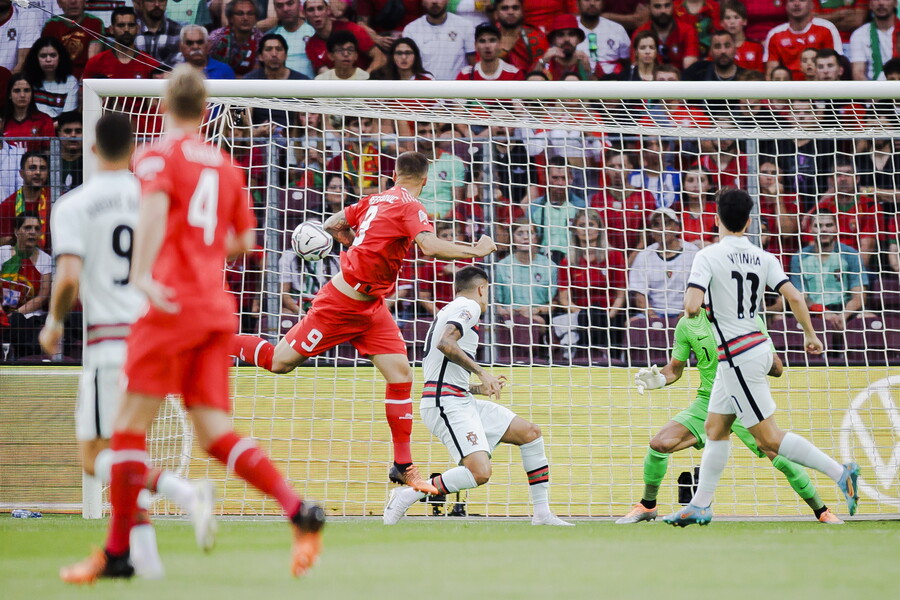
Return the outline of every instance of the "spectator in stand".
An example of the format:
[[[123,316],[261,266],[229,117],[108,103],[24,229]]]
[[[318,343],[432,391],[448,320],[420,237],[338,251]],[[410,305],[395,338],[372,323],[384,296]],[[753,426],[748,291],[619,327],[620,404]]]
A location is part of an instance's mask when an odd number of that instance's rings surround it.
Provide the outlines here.
[[[12,0],[0,0],[0,51],[0,66],[7,69],[14,74],[20,72],[23,66],[28,52],[34,42],[40,35],[40,26],[30,13],[13,4]]]
[[[327,174],[336,173],[341,174],[351,181],[354,189],[359,190],[361,195],[365,196],[386,188],[386,183],[392,174],[395,166],[394,159],[381,152],[378,144],[380,136],[375,129],[376,124],[369,118],[347,117],[344,121],[343,150],[328,161],[324,169]],[[339,33],[344,36],[347,31]]]
[[[545,194],[531,201],[530,218],[535,227],[542,253],[547,254],[555,264],[559,264],[566,255],[569,248],[568,226],[586,206],[584,199],[571,184],[572,178],[564,157],[558,156],[549,159],[547,169],[547,188]]]
[[[793,72],[786,67],[779,65],[768,74],[768,79],[771,81],[793,81]]]
[[[274,0],[274,10],[278,20],[278,25],[267,33],[282,35],[287,44],[289,49],[286,62],[287,67],[306,76],[311,79],[316,75],[311,62],[306,53],[306,42],[315,34],[315,30],[301,15],[301,8],[302,0]]]
[[[550,46],[534,66],[534,70],[540,70],[547,74],[549,80],[555,81],[564,79],[567,74],[574,73],[582,80],[588,80],[593,78],[593,74],[590,64],[590,59],[586,53],[578,49],[579,44],[585,41],[586,37],[585,32],[579,27],[577,18],[570,14],[562,14],[556,16],[553,20],[547,35]]]
[[[422,5],[426,14],[404,27],[403,36],[414,39],[422,54],[424,67],[438,80],[454,80],[465,65],[474,63],[474,28],[469,21],[457,15],[448,13],[447,8],[448,0],[422,0]]]
[[[660,140],[651,136],[645,136],[637,141],[641,162],[640,170],[636,170],[629,175],[629,183],[633,188],[647,190],[653,195],[657,208],[664,208],[669,207],[676,201],[680,186],[679,172],[671,165],[666,163]]]
[[[763,43],[771,29],[784,22],[785,11],[784,0],[741,0],[746,8],[748,23],[745,32],[748,39],[755,42]]]
[[[56,0],[63,14],[54,16],[44,24],[41,36],[56,38],[60,40],[67,51],[71,61],[73,75],[80,80],[88,59],[100,52],[102,48],[101,41],[104,30],[104,25],[101,19],[91,14],[85,12],[85,0]]]
[[[181,25],[207,25],[213,23],[213,18],[211,14],[207,0],[169,0],[169,4],[166,9],[167,16]]]
[[[816,81],[816,59],[818,52],[818,50],[814,48],[805,48],[800,55],[800,70],[802,74],[802,79],[808,81]]]
[[[398,80],[402,81],[413,80],[434,80],[433,76],[424,69],[422,57],[417,44],[410,38],[401,37],[394,41],[388,53],[388,61],[385,66],[372,73],[371,79],[382,80]]]
[[[426,185],[418,197],[432,218],[442,219],[452,211],[455,204],[465,201],[466,183],[466,170],[464,162],[458,157],[437,147],[434,124],[429,122],[416,122],[415,150],[425,155],[429,162]]]
[[[387,53],[394,39],[400,36],[403,29],[410,23],[420,17],[423,13],[421,0],[400,0],[400,2],[393,2],[389,0],[357,0],[356,7],[360,23],[369,27],[379,34],[379,39],[388,42],[384,45],[379,44],[382,50]]]
[[[226,5],[225,14],[229,25],[210,32],[208,40],[209,55],[231,67],[237,77],[241,78],[256,67],[260,40],[263,33],[257,28],[258,14],[258,8],[252,0],[232,0]]]
[[[898,4],[897,0],[869,0],[872,16],[872,20],[856,29],[851,35],[849,57],[851,61],[853,80],[885,80],[883,70],[884,64],[900,53],[896,38],[897,28],[896,29]]]
[[[688,242],[692,242],[700,248],[715,242],[718,237],[718,230],[716,222],[716,213],[717,209],[714,197],[713,181],[709,173],[699,167],[694,167],[682,173],[682,189],[679,201],[673,208],[680,217],[682,225],[682,239]]]
[[[767,75],[778,65],[784,66],[792,71],[794,80],[805,79],[800,64],[800,53],[809,47],[814,49],[831,48],[842,54],[842,44],[839,32],[831,22],[812,16],[812,0],[786,0],[785,5],[789,21],[771,29],[764,44]]]
[[[6,90],[7,94],[2,116],[2,138],[20,138],[55,137],[55,131],[52,120],[48,115],[38,109],[31,84],[23,72],[12,76],[9,80]],[[49,147],[49,143],[45,141],[37,142],[27,142],[20,140],[7,140],[9,143],[21,147],[26,147],[34,150]]]
[[[500,81],[524,80],[523,72],[500,58],[500,30],[491,23],[482,23],[475,28],[475,46],[477,55],[479,59],[475,64],[465,66],[456,77],[457,80]]]
[[[631,252],[644,247],[643,234],[646,219],[655,208],[655,200],[649,191],[632,187],[626,178],[632,167],[628,153],[610,147],[605,153],[603,164],[603,178],[599,191],[590,199],[590,206],[598,210],[606,227],[606,236],[611,248]]]
[[[501,33],[501,58],[523,71],[530,69],[545,52],[549,46],[545,35],[540,29],[524,23],[523,0],[498,0],[495,4],[495,13],[496,21]]]
[[[718,0],[675,0],[673,11],[675,19],[690,26],[696,31],[700,50],[700,56],[705,55],[711,47],[713,32],[721,30],[721,9]]]
[[[246,74],[243,79],[270,80],[309,80],[307,76],[288,67],[286,63],[289,55],[288,43],[280,34],[268,33],[260,38],[259,49],[259,66]]]
[[[872,0],[816,0],[814,8],[814,15],[832,23],[840,33],[844,52],[849,51],[851,34],[868,20]]]
[[[57,135],[60,141],[60,195],[69,191],[82,184],[83,176],[83,127],[82,114],[77,111],[61,113],[57,119]]]
[[[22,156],[19,173],[23,183],[22,187],[0,203],[0,245],[13,243],[15,232],[18,227],[15,220],[25,213],[32,213],[40,219],[41,224],[48,224],[51,208],[51,196],[49,186],[49,161],[46,155],[30,151]],[[49,228],[39,229],[38,246],[45,249],[50,249]]]
[[[617,79],[628,81],[654,81],[659,67],[658,54],[659,40],[653,31],[644,30],[636,33],[632,41],[634,59],[632,64],[619,75]]]
[[[208,31],[200,25],[184,25],[180,32],[180,39],[181,55],[176,58],[176,62],[185,62],[202,71],[207,79],[235,79],[235,73],[229,65],[209,57]]]
[[[736,46],[732,34],[724,30],[716,30],[710,38],[709,59],[699,61],[684,71],[681,79],[691,81],[735,81],[745,69],[737,65],[735,60],[736,52]]]
[[[52,258],[37,246],[42,229],[42,222],[35,213],[25,212],[15,218],[14,232],[15,236],[9,245],[0,246],[0,286],[2,290],[2,312],[0,317],[10,325],[7,337],[11,345],[8,359],[24,357],[41,353],[37,338],[46,318],[46,310],[50,294],[52,271]]]
[[[650,21],[637,29],[635,35],[639,32],[649,30],[655,33],[659,41],[658,50],[659,60],[663,63],[672,64],[682,71],[698,60],[700,54],[696,30],[674,17],[673,0],[650,0]]]
[[[340,271],[340,243],[335,241],[336,246],[331,253],[320,261],[309,262],[302,260],[289,246],[282,254],[279,260],[279,265],[281,288],[281,310],[283,315],[291,315],[302,316],[308,311],[317,292],[335,275]],[[292,326],[294,321],[289,321]]]
[[[787,191],[778,170],[777,164],[773,158],[761,158],[758,168],[759,202],[760,220],[765,224],[770,237],[770,243],[766,249],[779,257],[785,270],[789,269],[791,258],[800,250],[798,234],[800,226],[799,208],[796,195]]]
[[[135,42],[135,47],[140,51],[167,65],[172,65],[175,57],[180,49],[180,32],[182,25],[176,21],[166,16],[168,0],[133,0],[134,8],[138,18],[138,32]]]
[[[741,178],[747,175],[746,158],[741,153],[736,140],[732,138],[715,138],[717,139],[702,142],[700,155],[697,161],[698,165],[710,174],[712,186],[716,190],[726,188],[746,188]]]
[[[826,48],[817,51],[815,59],[816,81],[839,81],[843,79],[844,72],[844,68],[842,64],[841,57],[837,52],[830,48]]]
[[[375,43],[369,33],[359,25],[347,21],[334,19],[327,0],[306,0],[304,7],[307,23],[313,27],[315,34],[308,39],[305,50],[308,57],[316,74],[334,66],[328,55],[326,42],[333,31],[348,31],[356,38],[359,56],[359,67],[370,73],[386,64],[386,58],[384,54]]]
[[[831,178],[835,157],[835,139],[778,139],[776,145],[780,172],[791,177],[790,189],[798,195],[801,210],[805,212],[811,211],[819,197],[827,191]],[[791,102],[787,120],[800,129],[820,126],[820,111],[815,104],[796,100]]]
[[[564,14],[575,15],[578,11],[577,0],[524,0],[523,6],[524,12],[524,20],[526,24],[539,29],[549,34],[552,29],[552,23],[557,16]]]
[[[832,328],[842,330],[848,321],[860,315],[863,308],[864,279],[862,274],[859,254],[854,248],[838,242],[837,219],[833,213],[822,211],[816,213],[811,219],[809,232],[813,237],[813,242],[802,249],[800,254],[793,257],[789,273],[792,284],[803,293],[811,313],[823,313],[826,321]]]
[[[448,261],[429,257],[417,261],[415,272],[416,298],[418,307],[422,309],[425,318],[431,318],[448,303],[454,299],[454,279],[456,271],[466,264],[471,264],[471,260]],[[435,233],[438,238],[448,241],[455,241],[454,224],[447,222],[435,224]]]
[[[647,5],[648,0],[605,0],[604,5],[605,11],[602,16],[615,22],[621,25],[630,33],[645,24],[649,18],[649,9]]]
[[[900,179],[900,158],[896,150],[894,140],[887,138],[875,138],[870,146],[858,149],[855,157],[856,163],[856,171],[859,175],[859,187],[865,189],[885,189],[892,190],[897,188],[898,179]],[[894,108],[894,102],[890,101],[892,111]]]
[[[22,182],[19,174],[21,157],[26,152],[26,148],[18,145],[11,144],[0,135],[0,198],[5,198],[16,191],[20,187]]]
[[[532,224],[527,219],[514,224],[512,238],[513,252],[494,264],[494,305],[500,321],[511,321],[515,323],[545,325],[549,322],[551,300],[556,296],[557,269],[547,256],[539,252],[536,243],[537,235]]]
[[[350,31],[333,31],[326,42],[329,60],[334,67],[320,72],[315,78],[321,80],[369,80],[369,73],[356,66],[360,54],[356,37]]]
[[[58,39],[51,37],[41,37],[34,44],[26,57],[23,72],[31,84],[37,108],[52,118],[56,118],[61,112],[75,110],[79,107],[79,96],[80,84],[72,73],[72,67],[68,52]]]
[[[620,72],[626,67],[630,58],[631,42],[630,38],[622,25],[602,16],[604,5],[603,0],[578,0],[579,26],[587,38],[576,47],[589,57],[591,70],[598,77]]]
[[[748,22],[747,7],[738,0],[726,0],[721,5],[721,20],[722,28],[732,34],[736,47],[735,62],[739,67],[760,72],[765,72],[765,64],[763,58],[764,50],[762,44],[747,39],[745,31]]]
[[[632,296],[632,306],[642,314],[632,317],[632,321],[645,320],[648,324],[661,319],[678,317],[683,313],[684,295],[694,257],[699,250],[696,245],[681,238],[681,224],[676,212],[670,208],[660,208],[653,212],[648,221],[648,238],[652,243],[636,255],[628,275],[628,288]]]
[[[137,22],[134,10],[130,7],[118,7],[112,11],[111,24],[109,30],[116,43],[114,47],[99,53],[89,59],[84,69],[84,78],[136,79],[150,78],[152,72],[160,66],[159,62],[150,56],[140,53],[134,45],[137,33]]]
[[[626,297],[626,264],[624,252],[608,246],[606,234],[607,230],[597,210],[579,211],[569,229],[571,236],[570,249],[560,265],[557,303],[564,312],[562,318],[553,317],[554,325],[561,321],[576,325],[575,335],[568,340],[560,340],[563,345],[603,348],[620,345]]]

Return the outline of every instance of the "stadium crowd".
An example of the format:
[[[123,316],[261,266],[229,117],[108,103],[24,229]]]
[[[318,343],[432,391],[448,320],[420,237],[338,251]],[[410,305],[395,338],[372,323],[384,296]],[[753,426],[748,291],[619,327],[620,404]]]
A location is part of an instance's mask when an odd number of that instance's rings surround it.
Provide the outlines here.
[[[604,136],[559,130],[511,130],[293,113],[258,108],[233,114],[232,126],[233,154],[247,172],[261,228],[266,227],[267,188],[277,187],[285,232],[305,218],[323,217],[388,184],[397,152],[414,148],[432,159],[428,184],[421,196],[443,238],[469,240],[489,231],[502,249],[493,267],[496,289],[492,331],[499,361],[649,362],[664,358],[680,308],[692,257],[699,248],[716,240],[714,193],[719,189],[758,183],[762,245],[780,256],[794,283],[805,295],[833,349],[846,359],[854,348],[874,349],[889,361],[900,357],[885,341],[884,328],[900,329],[900,249],[896,200],[898,173],[894,140],[808,139],[759,142],[751,169],[747,141]],[[82,182],[81,81],[85,78],[162,78],[173,65],[187,61],[211,79],[251,79],[756,81],[900,79],[898,0],[635,0],[356,0],[132,0],[31,0],[29,8],[0,0],[0,89],[7,90],[0,118],[0,275],[3,297],[0,327],[6,361],[38,355],[37,334],[47,307],[52,266],[49,215],[57,198]],[[452,296],[453,265],[412,255],[392,302],[415,353],[423,324]],[[893,104],[792,103],[789,107],[774,103],[736,106],[735,123],[813,119],[863,123],[899,120]],[[280,272],[280,321],[294,321],[336,267],[334,256],[314,265],[300,262],[288,247],[278,264],[264,268]],[[269,259],[261,249],[227,266],[227,285],[239,296],[243,331],[258,331],[266,303],[261,272]],[[715,117],[701,106],[648,101],[634,108],[641,123],[709,126]],[[776,340],[789,347],[796,328],[778,317],[781,305],[767,298]],[[79,328],[75,313],[64,354],[77,357]],[[260,139],[281,139],[277,170]]]

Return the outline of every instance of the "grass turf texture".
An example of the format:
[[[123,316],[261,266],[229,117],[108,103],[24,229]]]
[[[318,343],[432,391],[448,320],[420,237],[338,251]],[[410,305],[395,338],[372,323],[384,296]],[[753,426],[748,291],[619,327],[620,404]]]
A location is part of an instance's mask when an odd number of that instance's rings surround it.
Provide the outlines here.
[[[70,587],[57,580],[58,567],[81,559],[104,539],[105,521],[85,521],[78,517],[51,516],[40,520],[19,520],[0,515],[0,596],[6,600],[33,599],[192,599],[359,598],[432,597],[544,599],[553,598],[710,598],[716,595],[731,598],[895,598],[898,588],[896,568],[900,560],[900,522],[874,521],[848,523],[845,527],[826,527],[813,522],[716,522],[705,528],[675,529],[658,522],[619,527],[608,521],[580,521],[575,528],[537,528],[522,520],[408,520],[390,529],[374,519],[334,521],[325,530],[324,554],[311,574],[297,582],[288,573],[290,534],[285,522],[269,520],[222,521],[216,549],[208,556],[195,549],[189,522],[163,518],[156,521],[159,544],[168,575],[164,581],[103,581],[89,588]]]

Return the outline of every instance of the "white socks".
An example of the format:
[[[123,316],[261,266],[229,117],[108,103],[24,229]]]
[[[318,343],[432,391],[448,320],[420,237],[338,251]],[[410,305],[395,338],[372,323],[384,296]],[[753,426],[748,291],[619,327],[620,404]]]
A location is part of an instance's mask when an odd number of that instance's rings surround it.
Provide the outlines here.
[[[434,485],[441,491],[445,490],[449,493],[453,493],[462,490],[476,488],[477,484],[473,474],[464,466],[459,466],[451,469],[434,478],[433,481]]]
[[[715,490],[728,461],[731,444],[730,440],[708,440],[702,454],[700,467],[698,488],[690,503],[700,508],[704,508],[711,505]]]
[[[548,462],[545,452],[543,438],[539,438],[520,447],[522,462],[528,478],[530,495],[534,506],[536,516],[539,509],[537,505],[543,505],[549,513],[548,503],[549,491],[549,469]]]
[[[160,476],[157,482],[157,493],[174,502],[183,509],[188,512],[192,511],[196,495],[196,491],[195,486],[186,480],[178,477],[170,472],[164,471]]]
[[[789,432],[786,433],[778,450],[778,454],[789,460],[821,472],[838,482],[843,474],[844,467],[827,455],[806,439],[798,435]]]

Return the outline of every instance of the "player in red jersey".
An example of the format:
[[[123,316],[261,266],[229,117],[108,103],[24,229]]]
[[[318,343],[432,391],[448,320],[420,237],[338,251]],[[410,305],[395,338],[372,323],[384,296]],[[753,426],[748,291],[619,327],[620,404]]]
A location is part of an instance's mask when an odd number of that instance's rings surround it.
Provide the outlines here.
[[[70,583],[90,583],[101,577],[130,577],[134,572],[129,560],[129,533],[134,523],[138,495],[147,476],[146,433],[167,393],[182,394],[200,444],[208,453],[264,493],[276,498],[292,521],[294,532],[292,573],[299,577],[313,565],[320,551],[324,510],[299,498],[265,454],[248,439],[235,434],[230,417],[228,346],[237,326],[234,298],[222,287],[225,258],[240,255],[252,247],[255,237],[242,175],[221,150],[204,143],[198,133],[207,102],[203,76],[190,65],[180,65],[172,72],[163,102],[171,123],[171,133],[135,160],[135,173],[141,181],[142,198],[129,280],[148,297],[149,308],[132,326],[124,371],[127,379],[126,390],[114,428],[110,446],[114,453],[110,487],[111,517],[105,549],[59,572],[62,579]],[[197,542],[207,551],[213,546],[215,525],[210,509],[206,528],[198,528]]]
[[[256,336],[235,336],[231,354],[275,373],[288,373],[308,359],[349,340],[361,355],[367,355],[386,379],[385,409],[394,447],[394,462],[388,475],[393,482],[405,484],[425,493],[438,494],[437,489],[420,475],[411,458],[410,441],[412,426],[412,371],[407,358],[405,341],[383,299],[393,292],[402,262],[414,241],[426,256],[447,260],[484,257],[497,248],[491,238],[483,235],[475,245],[460,244],[438,238],[423,206],[417,198],[427,181],[428,159],[419,152],[405,152],[397,158],[393,177],[395,186],[381,193],[371,195],[331,216],[324,224],[325,229],[349,249],[341,254],[341,271],[315,295],[311,309],[276,346]]]

